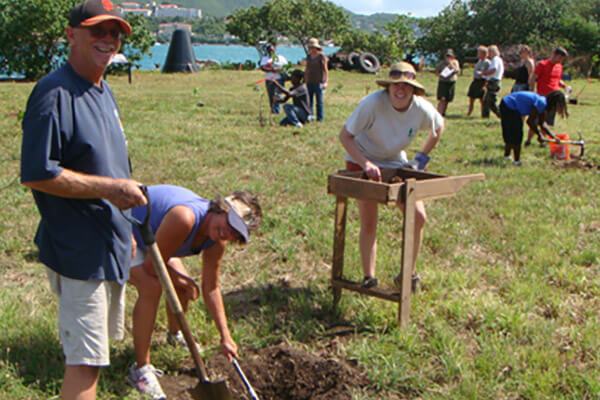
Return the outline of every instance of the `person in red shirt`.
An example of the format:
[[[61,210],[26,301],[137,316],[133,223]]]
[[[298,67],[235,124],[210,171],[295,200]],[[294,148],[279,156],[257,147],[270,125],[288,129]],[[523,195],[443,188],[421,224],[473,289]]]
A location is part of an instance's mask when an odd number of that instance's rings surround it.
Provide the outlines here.
[[[563,69],[563,63],[568,55],[567,51],[562,47],[558,47],[554,50],[553,57],[539,62],[536,66],[529,83],[531,90],[536,92],[541,95],[545,96],[554,91],[559,90],[559,88],[565,88],[570,92],[570,87],[565,84],[562,79]],[[555,112],[549,112],[546,118],[546,123],[551,126],[554,126]],[[535,133],[530,129],[525,145],[527,147]]]

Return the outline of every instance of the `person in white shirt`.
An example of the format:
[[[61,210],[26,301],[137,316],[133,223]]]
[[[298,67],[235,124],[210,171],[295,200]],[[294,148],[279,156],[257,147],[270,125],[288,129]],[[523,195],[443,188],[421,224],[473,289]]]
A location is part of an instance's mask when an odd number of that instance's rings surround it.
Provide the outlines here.
[[[444,119],[434,106],[422,97],[425,92],[424,87],[417,81],[414,68],[409,63],[401,62],[394,64],[391,68],[388,79],[380,79],[375,82],[386,89],[372,93],[364,98],[343,126],[339,135],[340,140],[346,151],[346,169],[352,171],[364,171],[370,180],[381,181],[381,168],[397,168],[408,166],[422,171],[431,157],[427,156],[437,143],[443,131]],[[375,280],[376,241],[376,232],[378,216],[378,205],[377,201],[357,200],[361,222],[359,244],[364,275],[362,286],[371,288],[379,283]],[[414,258],[412,263],[413,281],[413,290],[419,278],[415,271],[417,256],[420,247],[426,216],[423,201],[417,201],[416,206],[414,241]],[[421,129],[429,132],[421,151],[409,163],[404,150],[412,141]],[[398,203],[399,208],[403,210],[403,204]]]
[[[266,86],[270,107],[273,114],[280,114],[280,104],[273,99],[280,93],[277,87],[273,82],[275,80],[282,86],[284,86],[285,82],[281,75],[282,67],[288,63],[285,57],[276,53],[275,45],[269,43],[266,48],[267,54],[261,58],[259,65],[261,70],[265,72]]]
[[[488,70],[481,73],[481,74],[487,81],[487,91],[483,101],[482,118],[489,118],[490,109],[499,119],[500,117],[499,110],[496,103],[497,101],[497,97],[501,87],[501,82],[504,72],[504,64],[497,46],[492,44],[488,49],[491,60],[491,64]]]

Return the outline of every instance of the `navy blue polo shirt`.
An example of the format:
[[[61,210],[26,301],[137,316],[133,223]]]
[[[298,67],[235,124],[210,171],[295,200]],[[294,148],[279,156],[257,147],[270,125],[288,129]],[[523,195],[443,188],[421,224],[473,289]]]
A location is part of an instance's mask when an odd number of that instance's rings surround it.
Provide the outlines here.
[[[21,161],[21,183],[51,179],[59,175],[64,168],[87,174],[118,178],[130,178],[130,170],[125,138],[114,96],[106,81],[102,81],[101,88],[79,76],[68,63],[42,79],[34,88],[29,98],[22,126],[23,130]],[[58,273],[69,278],[83,280],[106,280],[124,283],[129,277],[131,254],[131,224],[124,218],[119,209],[104,199],[78,199],[61,197],[33,190],[33,195],[41,217],[35,239],[39,252],[39,260]]]

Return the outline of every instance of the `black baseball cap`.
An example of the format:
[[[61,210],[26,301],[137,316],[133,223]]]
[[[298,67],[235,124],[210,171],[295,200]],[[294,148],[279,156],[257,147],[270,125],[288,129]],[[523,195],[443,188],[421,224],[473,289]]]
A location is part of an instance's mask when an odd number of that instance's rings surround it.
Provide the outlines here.
[[[129,35],[132,31],[131,27],[113,3],[109,0],[87,0],[72,9],[69,20],[69,26],[74,27],[81,27],[92,26],[106,21],[113,20],[119,23],[122,33]]]
[[[561,55],[567,58],[568,54],[567,50],[563,47],[559,46],[554,51],[555,54]]]

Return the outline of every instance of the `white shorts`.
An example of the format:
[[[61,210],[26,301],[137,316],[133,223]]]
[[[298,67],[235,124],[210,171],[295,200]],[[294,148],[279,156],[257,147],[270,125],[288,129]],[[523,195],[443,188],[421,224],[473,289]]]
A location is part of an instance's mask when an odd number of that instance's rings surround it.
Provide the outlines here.
[[[59,303],[58,322],[60,337],[67,365],[109,366],[110,362],[109,353],[109,337],[116,340],[122,339],[124,335],[125,285],[121,285],[116,282],[95,280],[85,281],[71,279],[58,274],[49,268],[46,269],[52,291],[59,296]]]

